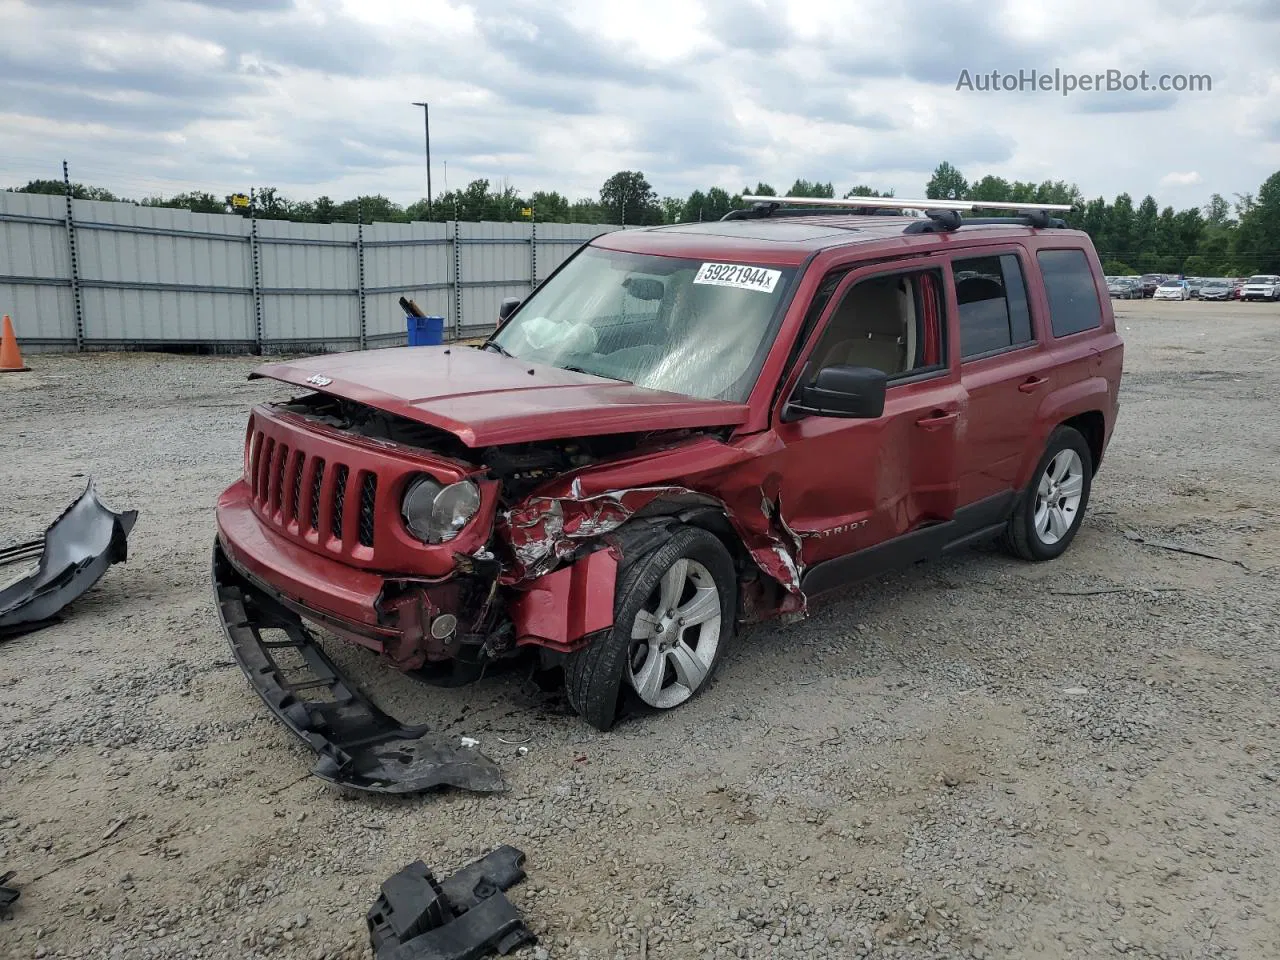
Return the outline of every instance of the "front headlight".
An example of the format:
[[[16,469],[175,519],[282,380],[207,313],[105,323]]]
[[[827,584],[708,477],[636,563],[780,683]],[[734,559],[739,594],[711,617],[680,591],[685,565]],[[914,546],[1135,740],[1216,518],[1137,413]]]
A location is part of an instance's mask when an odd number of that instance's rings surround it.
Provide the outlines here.
[[[415,480],[408,488],[402,502],[402,517],[411,534],[424,542],[436,544],[454,539],[474,517],[480,506],[480,490],[472,481],[462,481],[443,487],[433,479],[424,475]]]

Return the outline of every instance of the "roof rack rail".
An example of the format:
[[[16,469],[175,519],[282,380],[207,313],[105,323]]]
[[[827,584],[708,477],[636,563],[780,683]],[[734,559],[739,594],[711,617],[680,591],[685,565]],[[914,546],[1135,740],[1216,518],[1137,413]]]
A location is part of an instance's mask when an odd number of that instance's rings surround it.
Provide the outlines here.
[[[1061,218],[1050,217],[1046,212],[1037,212],[1019,216],[999,217],[983,217],[963,219],[958,211],[946,210],[927,210],[928,218],[909,224],[903,231],[909,234],[951,232],[962,226],[979,225],[1022,225],[1042,229],[1062,229],[1067,227],[1066,221]]]
[[[799,197],[777,197],[746,195],[741,200],[751,203],[751,207],[732,211],[721,218],[726,220],[769,217],[785,212],[784,202],[797,208],[796,213],[814,214],[828,211],[833,214],[871,211],[876,214],[924,216],[919,222],[908,225],[904,233],[918,233],[951,232],[963,225],[1025,225],[1037,228],[1066,228],[1064,219],[1049,216],[1051,211],[1070,211],[1073,205],[974,200],[918,199],[854,196],[840,199]],[[976,209],[989,209],[1013,212],[1020,215],[1008,217],[982,217],[963,220],[961,213]]]
[[[873,206],[852,206],[838,210],[803,206],[785,207],[779,202],[762,202],[756,201],[750,207],[731,210],[720,218],[723,221],[765,218],[773,216],[806,216],[829,215],[836,213],[901,217],[905,214],[902,209],[881,204]]]
[[[971,211],[977,209],[987,209],[1026,213],[1056,211],[1070,211],[1074,207],[1069,204],[1057,204],[970,200],[925,199],[855,196],[838,199],[802,197],[779,197],[746,195],[741,197],[742,201],[754,204],[759,203],[781,206],[784,202],[796,206],[839,208],[861,207],[892,208],[903,210],[940,210]]]

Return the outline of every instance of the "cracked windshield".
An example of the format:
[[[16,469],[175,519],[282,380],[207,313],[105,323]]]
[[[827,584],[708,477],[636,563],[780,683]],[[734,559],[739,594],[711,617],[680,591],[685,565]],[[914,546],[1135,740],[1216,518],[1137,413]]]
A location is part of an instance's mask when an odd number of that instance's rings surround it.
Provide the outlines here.
[[[517,358],[699,398],[741,402],[747,398],[782,315],[780,307],[795,269],[712,262],[588,249],[544,284],[493,339],[492,345]]]

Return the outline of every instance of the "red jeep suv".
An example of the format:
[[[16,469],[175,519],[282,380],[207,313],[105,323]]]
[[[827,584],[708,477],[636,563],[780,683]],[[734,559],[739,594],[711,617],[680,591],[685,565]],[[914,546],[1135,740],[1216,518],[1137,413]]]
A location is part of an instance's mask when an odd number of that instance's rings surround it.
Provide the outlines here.
[[[405,791],[444,782],[489,789],[501,779],[483,755],[451,748],[389,718],[342,676],[303,621],[379,653],[398,669],[445,684],[476,678],[490,664],[536,651],[544,668],[562,667],[568,701],[590,724],[605,730],[628,708],[674,709],[706,687],[738,625],[805,611],[812,597],[881,572],[996,537],[1026,561],[1055,559],[1076,535],[1116,419],[1123,353],[1102,271],[1091,241],[1039,206],[1002,218],[963,219],[964,202],[893,200],[892,216],[844,200],[800,208],[792,198],[749,198],[754,204],[719,221],[607,233],[583,247],[521,303],[505,302],[497,331],[484,345],[386,349],[271,364],[253,373],[311,389],[293,400],[255,407],[247,428],[242,476],[218,499],[214,578],[219,609],[236,657],[267,705],[321,755],[317,774],[367,790]]]

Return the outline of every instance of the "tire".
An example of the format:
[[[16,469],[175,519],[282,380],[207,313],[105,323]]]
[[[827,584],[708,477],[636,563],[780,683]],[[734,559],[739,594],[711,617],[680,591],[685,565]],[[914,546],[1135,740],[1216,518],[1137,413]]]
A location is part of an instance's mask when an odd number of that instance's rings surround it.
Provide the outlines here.
[[[1071,427],[1059,426],[1051,434],[1044,453],[1006,528],[1002,542],[1008,551],[1024,560],[1039,562],[1055,559],[1063,554],[1074,538],[1082,522],[1090,498],[1093,469],[1092,453],[1080,432]],[[1065,479],[1060,475],[1057,481],[1067,490],[1070,477],[1077,477],[1079,497],[1072,508],[1047,509],[1042,516],[1039,509],[1045,504],[1041,491],[1049,469],[1056,462],[1055,471],[1065,463],[1069,469],[1069,476]],[[1066,493],[1058,502],[1068,505],[1073,497]],[[1042,525],[1048,526],[1048,530],[1040,530]]]
[[[632,708],[661,712],[681,706],[708,687],[733,633],[737,586],[734,563],[726,547],[712,534],[699,528],[679,526],[665,543],[648,553],[626,561],[618,571],[614,628],[590,645],[568,657],[565,668],[566,695],[572,708],[596,729],[607,731]],[[692,624],[662,614],[673,607],[705,617]],[[652,630],[651,636],[638,638],[634,634]]]

